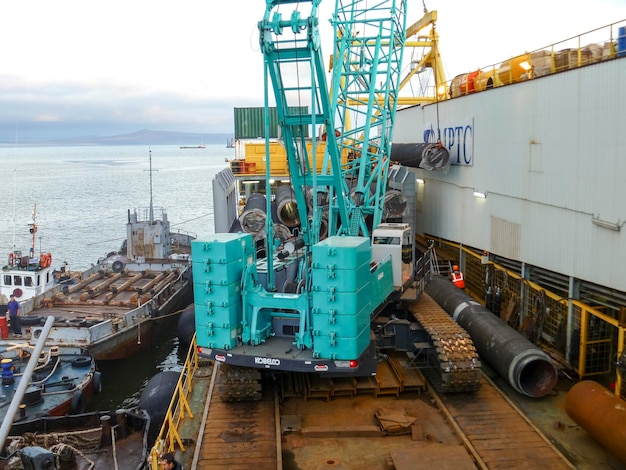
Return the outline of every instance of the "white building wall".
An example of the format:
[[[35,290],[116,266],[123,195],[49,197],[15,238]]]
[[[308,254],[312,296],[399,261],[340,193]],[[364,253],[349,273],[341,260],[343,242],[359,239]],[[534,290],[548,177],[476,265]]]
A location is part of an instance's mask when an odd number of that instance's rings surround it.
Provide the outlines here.
[[[447,174],[417,170],[418,177],[426,181],[418,191],[420,211],[416,230],[459,242],[554,271],[620,290],[626,290],[626,225],[617,231],[593,225],[592,217],[620,225],[626,221],[626,57],[426,106],[409,108],[397,112],[394,143],[424,142],[424,130],[441,128],[442,140],[456,161],[469,160],[469,165],[452,165]],[[487,199],[474,198],[474,189],[487,193]],[[459,129],[464,129],[462,144],[459,138]]]

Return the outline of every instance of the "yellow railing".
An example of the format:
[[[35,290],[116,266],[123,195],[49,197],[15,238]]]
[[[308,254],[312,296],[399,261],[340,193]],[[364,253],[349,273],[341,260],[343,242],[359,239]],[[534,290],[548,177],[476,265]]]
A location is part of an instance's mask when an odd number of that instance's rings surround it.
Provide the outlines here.
[[[483,261],[483,257],[474,250],[446,240],[436,239],[438,253],[445,254],[459,264],[465,275],[466,291],[484,306],[487,287],[492,284],[500,287],[502,296],[500,317],[510,325],[538,345],[548,349],[577,373],[580,378],[615,373],[615,394],[621,395],[622,383],[621,374],[615,371],[615,362],[623,354],[626,325],[616,318],[576,299],[568,298],[551,291],[490,260],[486,265]],[[570,353],[571,365],[566,358],[567,336],[571,338]],[[572,324],[568,327],[568,317]],[[579,335],[573,334],[577,330]]]
[[[185,446],[179,432],[182,421],[187,418],[194,419],[189,403],[189,397],[193,390],[193,377],[199,366],[196,343],[196,336],[194,335],[175,390],[166,413],[163,424],[152,448],[148,460],[149,468],[156,470],[160,469],[159,462],[159,458],[163,453],[174,452],[177,445],[183,453],[185,450]]]
[[[483,91],[492,88],[528,80],[603,61],[613,59],[621,55],[624,51],[618,51],[618,29],[626,24],[626,19],[606,26],[598,28],[531,52],[526,52],[496,64],[490,65],[474,71],[469,71],[456,76],[445,85],[449,93],[445,98],[452,98]]]

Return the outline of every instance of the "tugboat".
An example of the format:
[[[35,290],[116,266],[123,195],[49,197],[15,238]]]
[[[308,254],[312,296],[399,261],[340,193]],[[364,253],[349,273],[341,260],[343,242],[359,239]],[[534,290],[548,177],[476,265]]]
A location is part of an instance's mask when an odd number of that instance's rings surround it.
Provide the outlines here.
[[[0,276],[0,305],[6,305],[6,300],[10,295],[14,295],[18,301],[22,302],[41,294],[54,286],[55,282],[52,264],[52,254],[43,252],[36,256],[35,251],[35,242],[38,229],[36,218],[36,203],[32,215],[32,222],[28,224],[31,237],[31,246],[27,252],[13,249],[8,255],[7,264],[2,267],[2,276]]]

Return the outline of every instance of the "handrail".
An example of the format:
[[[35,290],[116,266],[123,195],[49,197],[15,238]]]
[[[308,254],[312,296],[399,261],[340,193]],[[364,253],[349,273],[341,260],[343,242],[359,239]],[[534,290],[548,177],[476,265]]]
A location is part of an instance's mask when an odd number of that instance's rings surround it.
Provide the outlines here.
[[[187,417],[194,418],[188,399],[193,390],[193,377],[199,366],[199,363],[196,344],[196,335],[194,334],[184,365],[168,408],[166,412],[163,424],[148,457],[148,467],[154,470],[159,470],[159,456],[166,452],[173,452],[177,445],[184,452],[185,446],[179,432],[181,421]]]
[[[618,37],[617,30],[619,26],[626,26],[626,19],[624,19],[583,33],[560,41],[532,51],[526,51],[499,62],[488,65],[475,70],[462,72],[446,82],[447,94],[439,98],[444,100],[484,91],[488,89],[546,76],[563,71],[624,56],[626,51],[618,51]],[[599,56],[593,53],[593,49],[600,52]],[[550,60],[541,61],[544,57]],[[588,42],[583,47],[583,42]]]

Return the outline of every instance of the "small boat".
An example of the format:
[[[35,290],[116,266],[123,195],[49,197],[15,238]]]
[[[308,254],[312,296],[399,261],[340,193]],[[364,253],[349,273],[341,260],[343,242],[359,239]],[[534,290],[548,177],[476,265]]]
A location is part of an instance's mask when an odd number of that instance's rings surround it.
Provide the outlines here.
[[[71,468],[76,470],[121,468],[138,470],[147,468],[147,457],[164,423],[174,393],[179,389],[181,394],[188,389],[188,382],[182,382],[182,386],[178,389],[181,373],[169,370],[160,372],[151,378],[142,391],[138,406],[128,409],[118,409],[114,411],[98,411],[60,416],[43,416],[14,424],[4,446],[0,446],[0,470],[15,468],[14,464],[21,461],[23,468],[58,468],[44,465],[49,462],[63,462],[62,468]],[[188,367],[192,367],[188,360]]]
[[[43,416],[24,423],[17,423],[13,426],[4,446],[0,451],[0,469],[16,468],[14,464],[21,462],[23,466],[18,468],[71,468],[76,470],[121,468],[128,469],[136,469],[145,468],[145,457],[148,451],[147,434],[151,420],[145,411],[133,408],[110,411],[100,411],[63,416]],[[53,463],[60,461],[67,466],[57,467]]]
[[[11,294],[20,302],[27,300],[46,291],[54,286],[55,282],[54,270],[52,266],[52,254],[42,252],[37,256],[35,252],[35,242],[38,229],[36,218],[36,204],[32,216],[32,223],[28,224],[32,240],[29,250],[25,252],[15,249],[8,254],[7,264],[2,267],[2,276],[0,276],[0,294],[4,304]]]
[[[26,341],[17,341],[4,340],[0,341],[0,351],[2,374],[2,388],[0,392],[0,417],[2,421],[2,432],[0,432],[0,441],[3,441],[9,431],[14,432],[13,426],[21,425],[43,416],[63,416],[67,414],[84,413],[86,405],[95,393],[100,393],[102,385],[100,373],[96,369],[94,358],[81,348],[45,345],[45,337],[34,346]],[[52,326],[53,319],[47,323]]]
[[[202,149],[206,148],[206,145],[204,144],[201,144],[197,145],[182,145],[181,144],[180,149]]]
[[[60,284],[22,304],[24,314],[21,319],[23,333],[30,336],[32,342],[39,334],[44,317],[54,316],[56,320],[48,336],[48,344],[62,344],[85,348],[98,360],[110,360],[125,359],[139,350],[149,346],[152,334],[159,328],[175,328],[177,317],[182,309],[191,302],[192,289],[190,259],[190,244],[196,235],[186,232],[172,233],[165,209],[153,207],[151,194],[149,207],[128,211],[127,238],[119,251],[110,253],[81,274],[74,284]]]
[[[227,141],[226,148],[235,148],[235,145],[234,138],[228,138]]]

